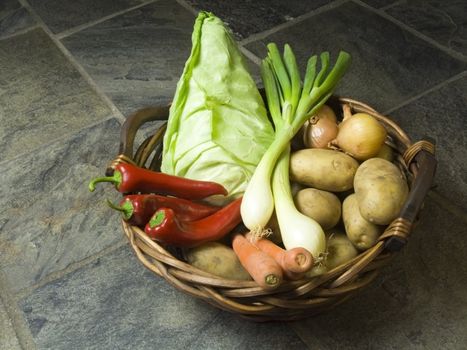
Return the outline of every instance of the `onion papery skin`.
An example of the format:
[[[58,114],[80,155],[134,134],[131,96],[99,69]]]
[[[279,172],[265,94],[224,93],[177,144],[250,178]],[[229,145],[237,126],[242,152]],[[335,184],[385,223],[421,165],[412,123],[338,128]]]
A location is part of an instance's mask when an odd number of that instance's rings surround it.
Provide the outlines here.
[[[387,131],[378,121],[375,117],[365,113],[356,113],[344,119],[338,126],[338,133],[336,139],[331,142],[332,146],[336,146],[359,161],[363,161],[376,156],[383,145],[387,135]]]
[[[306,148],[328,148],[330,142],[336,138],[338,131],[337,122],[337,118],[332,108],[325,104],[311,117],[306,122],[303,127],[303,142]]]
[[[330,142],[335,139],[338,133],[338,126],[336,122],[329,118],[322,118],[313,123],[311,120],[305,128],[304,133],[304,143],[306,147],[313,148],[328,148]]]

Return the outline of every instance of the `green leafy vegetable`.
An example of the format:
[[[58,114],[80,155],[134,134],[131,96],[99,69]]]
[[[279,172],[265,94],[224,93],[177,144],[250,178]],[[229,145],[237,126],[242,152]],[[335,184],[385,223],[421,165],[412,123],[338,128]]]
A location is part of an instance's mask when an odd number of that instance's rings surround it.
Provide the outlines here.
[[[192,36],[192,50],[178,84],[169,117],[167,129],[164,138],[161,170],[166,173],[196,179],[221,183],[229,192],[228,200],[237,197],[243,193],[257,165],[274,138],[274,131],[267,117],[266,109],[255,83],[247,69],[243,57],[230,33],[224,26],[221,20],[210,13],[201,12],[196,19]]]

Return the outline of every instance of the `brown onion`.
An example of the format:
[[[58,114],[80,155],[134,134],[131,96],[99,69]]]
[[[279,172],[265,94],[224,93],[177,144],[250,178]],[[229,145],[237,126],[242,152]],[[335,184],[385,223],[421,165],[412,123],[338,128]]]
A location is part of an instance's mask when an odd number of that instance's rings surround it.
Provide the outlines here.
[[[331,108],[324,104],[304,125],[303,136],[303,141],[306,147],[313,148],[327,148],[329,143],[336,138],[338,132],[338,128],[335,114]]]
[[[336,139],[331,142],[332,145],[336,146],[356,159],[362,161],[376,156],[379,152],[384,143],[387,133],[386,129],[381,125],[375,117],[365,113],[357,113],[345,118],[339,125],[339,130]]]

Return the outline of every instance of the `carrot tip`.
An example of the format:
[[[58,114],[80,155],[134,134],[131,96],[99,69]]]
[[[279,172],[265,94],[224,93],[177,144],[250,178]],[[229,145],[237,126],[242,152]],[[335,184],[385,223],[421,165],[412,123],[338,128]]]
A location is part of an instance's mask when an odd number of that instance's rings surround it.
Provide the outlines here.
[[[307,257],[303,254],[297,254],[295,258],[296,263],[300,266],[302,266],[308,263],[308,261]]]
[[[279,279],[276,275],[272,274],[270,274],[265,277],[265,281],[267,285],[273,286],[279,283],[280,280]]]

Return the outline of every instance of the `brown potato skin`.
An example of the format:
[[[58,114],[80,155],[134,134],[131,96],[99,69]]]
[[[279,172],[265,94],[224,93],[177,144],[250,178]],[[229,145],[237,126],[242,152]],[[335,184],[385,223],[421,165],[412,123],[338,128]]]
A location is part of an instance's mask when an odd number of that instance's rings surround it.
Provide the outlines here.
[[[251,280],[251,277],[248,272],[244,269],[233,250],[233,249],[223,244],[216,242],[209,242],[188,250],[185,253],[186,260],[192,265],[204,271],[223,278],[235,280]]]
[[[357,194],[350,194],[344,201],[342,207],[342,215],[345,229],[347,236],[357,249],[361,250],[365,250],[374,245],[381,234],[384,228],[368,221],[360,214],[360,212],[356,195]]]
[[[327,253],[325,264],[328,270],[330,270],[338,266],[347,262],[352,259],[358,255],[358,251],[346,234],[342,233],[337,233],[329,236],[327,240]]]
[[[357,161],[345,153],[334,150],[311,148],[297,151],[291,154],[290,165],[290,176],[292,180],[307,186],[326,191],[333,192],[341,192],[349,190],[353,188],[353,184],[354,176],[359,165]]]
[[[341,203],[337,196],[331,192],[310,188],[300,190],[295,196],[294,201],[296,206],[299,211],[318,222],[324,230],[326,230],[336,226],[340,219],[341,215]]]
[[[401,172],[396,165],[382,158],[371,158],[360,165],[355,175],[354,182],[354,189],[356,194],[361,215],[367,220],[375,224],[382,225],[387,225],[393,221],[399,215],[400,211],[408,196],[408,186],[405,177]]]

